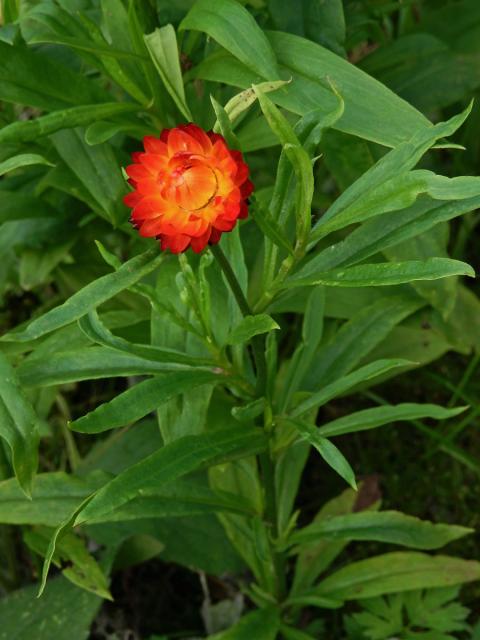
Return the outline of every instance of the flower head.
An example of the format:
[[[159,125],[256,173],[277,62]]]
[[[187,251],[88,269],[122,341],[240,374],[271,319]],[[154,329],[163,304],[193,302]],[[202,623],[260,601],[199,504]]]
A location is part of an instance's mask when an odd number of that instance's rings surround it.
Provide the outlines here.
[[[246,218],[248,213],[246,200],[254,188],[248,178],[249,170],[239,151],[230,150],[222,136],[212,132],[206,132],[193,123],[163,130],[159,138],[148,136],[144,138],[144,151],[132,154],[133,164],[126,169],[133,191],[125,196],[124,203],[132,208],[131,221],[143,237],[157,237],[162,249],[168,249],[173,253],[183,252],[190,246],[196,252],[200,252],[209,244],[217,243],[223,232],[231,231],[239,218]]]

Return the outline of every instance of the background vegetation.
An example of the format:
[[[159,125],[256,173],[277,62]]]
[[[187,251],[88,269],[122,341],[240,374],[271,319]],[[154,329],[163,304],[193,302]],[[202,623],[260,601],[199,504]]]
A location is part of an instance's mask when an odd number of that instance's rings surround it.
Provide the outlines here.
[[[93,491],[166,444],[231,420],[232,394],[213,390],[210,378],[182,377],[184,364],[202,366],[206,351],[197,334],[218,340],[247,380],[255,380],[244,345],[259,328],[232,339],[232,329],[246,329],[211,255],[158,258],[130,227],[122,198],[128,189],[121,171],[144,136],[189,120],[218,129],[245,153],[256,188],[249,221],[221,243],[252,302],[278,322],[279,372],[274,398],[285,411],[364,365],[401,358],[412,363],[390,369],[320,407],[319,425],[385,404],[426,403],[448,408],[445,414],[425,410],[398,424],[391,415],[386,428],[342,437],[339,443],[360,484],[359,495],[348,489],[342,498],[357,512],[378,505],[432,521],[477,528],[480,479],[479,413],[480,291],[464,262],[478,271],[478,212],[480,193],[475,182],[440,182],[439,177],[477,176],[480,165],[480,106],[475,102],[467,118],[468,106],[480,88],[480,6],[477,0],[301,0],[201,1],[3,0],[0,33],[0,307],[1,343],[0,512],[0,639],[121,640],[186,637],[276,638],[275,622],[259,618],[235,635],[216,635],[257,605],[266,610],[263,591],[247,590],[256,561],[241,556],[249,534],[236,539],[227,517],[199,505],[208,488],[203,474],[193,484],[155,495],[155,512],[147,500],[109,521],[92,522],[59,542],[44,596],[34,599],[52,531]],[[480,638],[479,588],[473,571],[451,587],[393,594],[358,602],[352,597],[341,610],[311,600],[293,611],[286,639]],[[327,502],[344,492],[352,470],[323,452],[334,472],[313,448],[297,466],[284,472],[298,493],[282,524],[298,509],[298,527],[306,527]],[[295,293],[263,300],[285,255],[301,246],[301,223],[287,211],[310,210],[309,187],[314,227],[328,209],[342,213],[339,196],[350,193],[349,215],[315,246],[311,263],[299,252],[300,276],[327,286],[294,288]],[[189,362],[174,361],[181,396],[130,415],[104,419],[92,410],[168,370],[163,346],[190,354]],[[375,271],[364,274],[373,286],[338,286],[345,264],[429,261],[435,281],[404,275],[379,288]],[[334,568],[395,550],[395,546],[354,540]],[[209,484],[255,500],[256,480],[216,479],[213,471]],[[449,543],[448,556],[480,559],[477,534]],[[407,150],[393,158],[387,185],[364,175],[393,148]],[[45,315],[91,283],[98,283],[64,317]],[[257,415],[240,391],[235,425],[239,428]],[[330,264],[324,250],[343,241],[343,260]],[[379,214],[368,227],[353,206],[359,197],[363,209]],[[421,132],[430,131],[428,121],[447,124],[421,142]],[[248,458],[239,474],[253,475]],[[400,147],[418,133],[417,146]],[[285,149],[297,148],[292,162]],[[303,384],[294,373],[303,366]],[[257,546],[262,533],[252,528]]]

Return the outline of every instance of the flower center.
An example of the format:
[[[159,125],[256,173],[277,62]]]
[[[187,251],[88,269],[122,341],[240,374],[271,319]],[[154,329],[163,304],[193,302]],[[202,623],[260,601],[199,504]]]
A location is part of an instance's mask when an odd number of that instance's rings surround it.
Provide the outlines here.
[[[174,187],[176,203],[183,209],[190,211],[196,211],[205,208],[216,195],[218,188],[218,181],[215,171],[209,166],[203,163],[196,161],[187,162],[173,171],[171,175],[171,185]]]

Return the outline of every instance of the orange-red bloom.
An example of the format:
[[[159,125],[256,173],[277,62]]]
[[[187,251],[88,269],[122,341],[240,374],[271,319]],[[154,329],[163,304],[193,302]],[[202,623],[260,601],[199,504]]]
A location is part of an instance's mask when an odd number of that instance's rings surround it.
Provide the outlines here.
[[[144,138],[145,153],[137,152],[132,155],[133,163],[125,169],[135,190],[125,196],[124,201],[127,206],[132,207],[131,221],[143,237],[156,237],[160,242],[162,249],[168,249],[173,253],[184,252],[190,245],[195,252],[201,252],[207,244],[217,243],[223,232],[231,231],[239,218],[246,218],[248,213],[246,200],[254,188],[248,177],[250,172],[240,152],[229,149],[222,135],[204,131],[194,123],[163,130],[159,138],[149,136]]]

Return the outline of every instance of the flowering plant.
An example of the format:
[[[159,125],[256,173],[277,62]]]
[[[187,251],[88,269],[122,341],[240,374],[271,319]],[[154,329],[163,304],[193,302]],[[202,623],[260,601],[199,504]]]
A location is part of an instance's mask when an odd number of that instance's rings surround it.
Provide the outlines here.
[[[0,341],[0,435],[5,445],[0,486],[0,523],[20,526],[44,598],[64,627],[67,603],[78,600],[78,637],[84,637],[101,601],[111,599],[110,577],[118,569],[158,556],[198,571],[203,585],[205,630],[212,639],[303,640],[333,636],[323,623],[338,624],[334,611],[359,600],[376,614],[375,620],[365,612],[345,618],[348,634],[380,633],[386,607],[406,606],[413,620],[421,619],[410,594],[417,592],[429,603],[428,630],[438,631],[434,595],[480,579],[480,563],[435,551],[472,532],[467,526],[431,522],[391,509],[382,510],[379,489],[373,477],[356,478],[356,462],[342,451],[350,436],[400,422],[455,419],[466,407],[411,402],[387,403],[369,389],[390,377],[417,369],[450,348],[468,353],[477,339],[471,321],[480,307],[459,277],[475,275],[470,265],[447,254],[447,222],[480,206],[480,177],[445,177],[432,170],[439,149],[457,152],[451,138],[467,120],[471,107],[434,124],[388,88],[340,56],[338,46],[279,31],[263,31],[249,10],[234,0],[199,0],[165,27],[149,2],[115,2],[43,3],[18,9],[10,2],[1,42],[0,100],[30,106],[33,118],[7,123],[0,131],[1,152],[2,238],[7,247],[5,292],[20,286],[37,294],[35,313],[7,329]],[[323,492],[314,515],[300,508],[299,489],[308,462],[336,489]],[[216,622],[207,576],[232,576],[227,621]],[[390,547],[348,563],[344,552],[350,543],[366,541]],[[368,405],[350,412],[344,399],[357,392],[367,393]],[[465,609],[451,619],[447,630],[467,629]],[[17,597],[33,608],[31,590]],[[46,464],[44,451],[51,446],[55,462]],[[431,169],[416,168],[425,155]],[[55,619],[46,637],[56,637]],[[53,564],[63,575],[48,576]],[[15,544],[6,528],[6,546]],[[85,392],[79,408],[75,394]]]

